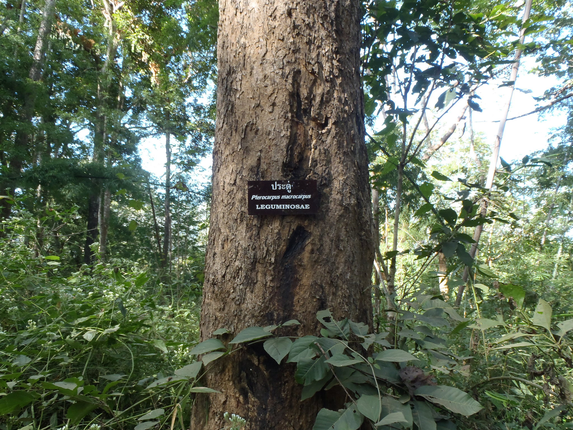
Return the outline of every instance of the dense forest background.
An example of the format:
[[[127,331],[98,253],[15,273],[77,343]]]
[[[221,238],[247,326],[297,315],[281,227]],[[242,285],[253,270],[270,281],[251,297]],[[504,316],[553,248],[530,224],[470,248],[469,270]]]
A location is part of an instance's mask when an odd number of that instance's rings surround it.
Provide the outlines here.
[[[209,187],[197,186],[195,165],[209,153],[214,133],[215,112],[217,1],[20,0],[0,2],[0,429],[188,428],[193,395],[210,391],[196,382],[211,360],[232,352],[232,347],[197,345],[206,233],[209,226]],[[399,398],[400,389],[409,394],[427,381],[464,390],[484,408],[452,406],[450,394],[425,396],[441,409],[415,404],[428,418],[427,425],[387,400],[385,414],[398,413],[406,420],[381,423],[378,428],[573,428],[572,282],[573,146],[573,9],[567,0],[520,2],[468,0],[371,1],[364,1],[362,69],[367,117],[373,205],[379,244],[372,278],[376,334],[366,346],[377,351],[407,351],[380,361],[400,363],[413,360],[417,374],[386,381],[388,398]],[[513,91],[520,91],[518,72],[554,77],[556,85],[545,93],[529,119],[561,113],[566,122],[553,132],[548,148],[511,163],[497,159]],[[489,104],[480,98],[484,86],[495,86],[508,103],[499,120],[498,138],[490,142],[474,129],[473,115]],[[167,160],[159,177],[142,169],[138,148],[149,137],[160,139]],[[228,411],[229,429],[240,429],[245,423]],[[319,391],[327,382],[301,380]],[[265,337],[245,336],[234,345]],[[530,71],[519,65],[527,57]]]

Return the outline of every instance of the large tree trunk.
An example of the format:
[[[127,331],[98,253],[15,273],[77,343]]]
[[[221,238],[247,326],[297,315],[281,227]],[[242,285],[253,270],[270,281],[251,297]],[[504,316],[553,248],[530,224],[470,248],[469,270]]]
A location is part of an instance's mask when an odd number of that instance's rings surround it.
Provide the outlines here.
[[[213,169],[213,197],[201,326],[202,339],[209,338],[216,329],[224,326],[236,334],[247,326],[273,324],[296,318],[303,324],[290,334],[300,335],[318,332],[316,311],[329,308],[337,318],[346,317],[371,324],[371,267],[374,256],[366,149],[364,144],[363,103],[359,71],[361,1],[272,0],[264,1],[220,0],[218,59],[217,125]],[[344,397],[332,392],[320,398],[300,402],[300,387],[295,384],[292,367],[280,367],[258,347],[247,347],[214,365],[204,382],[223,393],[197,399],[192,429],[217,430],[225,427],[223,412],[235,413],[247,419],[246,429],[310,429],[320,406],[329,405],[334,409],[345,401]],[[317,180],[320,197],[319,212],[312,216],[251,216],[247,214],[247,180]]]

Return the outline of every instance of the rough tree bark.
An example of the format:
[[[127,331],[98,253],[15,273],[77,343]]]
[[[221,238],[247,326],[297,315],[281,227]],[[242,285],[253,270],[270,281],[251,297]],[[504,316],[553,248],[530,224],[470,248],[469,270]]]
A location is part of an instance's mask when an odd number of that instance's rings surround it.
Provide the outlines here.
[[[220,0],[218,63],[217,123],[213,168],[213,196],[201,325],[202,339],[209,338],[216,329],[224,326],[236,334],[247,326],[273,324],[296,318],[303,324],[291,330],[293,335],[317,333],[316,311],[329,308],[337,318],[346,317],[371,324],[370,277],[374,251],[366,149],[364,143],[363,102],[359,71],[361,2],[357,0],[318,1],[314,0]],[[344,397],[331,391],[320,398],[300,402],[301,389],[294,381],[293,368],[279,366],[258,347],[247,347],[218,363],[207,373],[205,384],[223,392],[199,398],[194,409],[192,429],[217,430],[225,427],[223,412],[235,413],[247,419],[246,429],[311,429],[318,410],[325,404],[334,409],[344,401]],[[247,211],[247,180],[317,180],[320,194],[320,210],[315,216],[248,216]]]

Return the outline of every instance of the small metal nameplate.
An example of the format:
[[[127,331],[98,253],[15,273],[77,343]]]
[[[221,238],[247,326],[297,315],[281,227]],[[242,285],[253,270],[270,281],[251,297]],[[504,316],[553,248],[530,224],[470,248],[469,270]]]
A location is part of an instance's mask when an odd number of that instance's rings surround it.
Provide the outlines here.
[[[317,180],[277,180],[273,181],[248,181],[248,215],[309,215],[316,214],[318,210],[318,203]]]

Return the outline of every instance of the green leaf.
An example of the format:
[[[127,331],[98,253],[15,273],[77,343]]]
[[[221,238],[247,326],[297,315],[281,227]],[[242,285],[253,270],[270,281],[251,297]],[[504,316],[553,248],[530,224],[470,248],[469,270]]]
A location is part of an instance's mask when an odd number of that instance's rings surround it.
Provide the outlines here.
[[[390,349],[383,351],[378,354],[375,359],[377,361],[394,362],[401,363],[399,362],[416,361],[420,360],[408,352],[402,350],[396,349]]]
[[[335,423],[340,419],[341,413],[337,412],[328,409],[323,408],[319,412],[314,423],[313,430],[330,430],[334,428]]]
[[[551,324],[552,308],[547,302],[542,299],[540,299],[538,304],[534,312],[534,315],[532,319],[532,323],[537,326],[541,326],[551,332]]]
[[[310,384],[314,381],[319,381],[326,377],[330,369],[325,362],[325,358],[322,356],[315,359],[305,359],[298,362],[297,367],[295,374],[295,378],[297,382],[305,386]]]
[[[255,327],[249,327],[241,331],[229,344],[239,344],[261,339],[271,336],[273,335],[270,332],[261,327],[253,326]]]
[[[564,321],[557,324],[559,328],[559,329],[556,333],[556,335],[561,337],[565,335],[569,331],[573,330],[573,319],[569,319],[569,320]]]
[[[374,422],[378,422],[380,418],[381,410],[381,403],[379,395],[371,395],[363,394],[356,402],[358,409],[363,415],[369,419]]]
[[[403,412],[394,412],[387,415],[380,421],[375,424],[377,427],[398,423],[405,423],[409,422],[405,419]]]
[[[18,355],[12,360],[12,364],[13,364],[16,366],[22,367],[30,363],[32,360],[31,358],[26,356],[27,355]]]
[[[214,361],[223,356],[227,353],[223,351],[216,351],[207,354],[202,357],[202,362],[205,367],[213,361]]]
[[[173,383],[180,381],[187,380],[187,378],[183,376],[177,375],[176,376],[172,376],[161,378],[153,382],[146,387],[147,389],[165,385]]]
[[[207,394],[214,393],[221,393],[221,392],[211,388],[205,387],[194,387],[190,389],[191,394],[192,393],[203,393]]]
[[[425,402],[414,400],[412,401],[413,409],[413,419],[419,430],[437,430],[437,426],[435,421],[433,417],[432,411],[429,405]]]
[[[25,407],[38,398],[37,394],[32,392],[19,391],[15,391],[4,396],[0,398],[0,415],[7,415],[24,407]]]
[[[336,412],[326,409],[322,409],[317,416],[313,429],[314,430],[357,430],[362,424],[364,417],[357,411],[355,406],[352,406],[342,412]]]
[[[182,368],[175,370],[175,375],[182,376],[188,378],[196,378],[202,367],[202,362],[194,362],[194,363],[187,365]]]
[[[59,261],[60,259],[60,257],[58,256],[51,255],[43,257],[47,260],[55,261]]]
[[[458,413],[467,417],[476,413],[482,409],[482,406],[468,394],[456,388],[447,386],[421,386],[415,391],[415,395],[423,397],[433,403],[438,404],[455,413]]]
[[[321,390],[330,380],[329,378],[325,378],[319,381],[315,381],[310,384],[303,387],[301,395],[301,401],[303,401],[307,399],[312,397],[315,393]]]
[[[300,322],[298,320],[292,319],[280,325],[283,327],[291,326],[296,325],[300,325]]]
[[[521,309],[523,306],[524,300],[526,295],[525,290],[521,287],[516,285],[508,284],[500,284],[499,290],[505,297],[512,298],[515,302],[518,308]]]
[[[159,409],[155,409],[138,418],[139,421],[154,419],[165,414],[165,410],[161,408]]]
[[[193,348],[190,352],[191,355],[199,355],[218,350],[225,349],[225,345],[218,339],[209,339],[202,342]]]
[[[432,183],[426,182],[419,186],[420,191],[425,198],[428,199],[432,194],[434,189],[434,185]]]
[[[449,224],[453,226],[456,222],[457,218],[457,213],[453,209],[447,208],[449,209],[445,209],[438,211],[439,215]]]
[[[336,354],[329,358],[326,362],[333,366],[338,367],[343,367],[350,366],[356,364],[362,363],[363,361],[364,360],[353,358],[351,358],[344,354]]]
[[[431,203],[426,203],[420,207],[415,213],[414,216],[419,217],[422,215],[423,215],[431,210],[433,206]]]
[[[136,200],[130,200],[128,204],[128,206],[137,210],[141,210],[144,204],[144,202]]]
[[[456,251],[458,246],[458,242],[456,241],[450,241],[452,242],[447,242],[442,244],[442,252],[446,258],[450,258],[454,255]]]
[[[475,320],[475,324],[470,325],[469,327],[472,328],[482,330],[486,330],[493,327],[503,325],[501,321],[484,318],[479,318]]]
[[[548,422],[553,418],[554,418],[560,415],[562,411],[563,411],[568,408],[564,405],[560,405],[551,410],[547,410],[542,418],[537,424],[534,428],[534,430],[537,430],[539,427]]]
[[[395,170],[398,167],[399,161],[398,159],[394,157],[389,157],[382,170],[379,174],[379,176],[384,176]]]
[[[270,338],[264,342],[263,346],[266,352],[279,364],[290,351],[293,343],[289,338],[286,337]]]
[[[146,421],[137,425],[134,429],[135,430],[146,430],[153,427],[161,422],[157,421]]]
[[[230,331],[226,328],[220,328],[216,330],[215,330],[212,335],[215,336],[222,335],[230,333]]]
[[[466,250],[463,244],[459,243],[457,248],[456,253],[459,259],[467,266],[472,266],[474,261],[472,257],[470,255]]]
[[[137,229],[138,225],[137,221],[133,220],[129,222],[128,229],[128,230],[132,232],[133,232]]]
[[[160,350],[165,353],[168,353],[168,351],[164,341],[157,339],[155,339],[151,341],[152,346],[153,345]]]
[[[318,338],[316,336],[312,336],[308,335],[298,339],[294,342],[291,348],[287,362],[297,362],[303,359],[312,357],[316,354],[313,347]]]
[[[439,172],[435,171],[433,171],[431,175],[433,177],[439,180],[444,181],[452,181],[450,178],[444,175]]]

